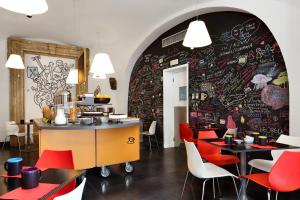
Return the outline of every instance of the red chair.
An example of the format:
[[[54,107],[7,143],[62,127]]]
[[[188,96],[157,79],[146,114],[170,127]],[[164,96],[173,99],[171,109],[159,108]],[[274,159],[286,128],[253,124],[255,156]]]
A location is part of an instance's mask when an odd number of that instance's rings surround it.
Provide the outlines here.
[[[60,151],[52,150],[44,150],[40,157],[35,166],[43,171],[49,168],[59,168],[70,169],[74,169],[74,166],[72,152],[71,150]],[[57,196],[60,196],[70,192],[75,189],[76,185],[76,181],[75,180],[73,181],[67,185],[51,196],[48,200],[51,200]]]
[[[237,163],[241,162],[240,161],[238,157],[233,155],[227,155],[221,154],[221,150],[220,148],[200,140],[198,140],[197,147],[200,154],[205,160],[219,166],[230,165],[235,164],[237,169],[238,175],[239,173],[239,169]],[[214,132],[216,131],[199,131],[198,134],[198,139],[218,138],[216,133]]]
[[[243,178],[246,178],[268,189],[268,199],[270,200],[271,196],[271,190],[276,191],[276,200],[278,196],[278,192],[291,192],[300,189],[300,152],[295,152],[285,151],[276,162],[272,168],[270,173],[265,173],[251,174],[243,176]]]
[[[188,123],[180,123],[179,126],[179,135],[182,142],[185,140],[189,142],[192,142],[197,143],[197,139],[194,139],[193,136],[193,132]]]

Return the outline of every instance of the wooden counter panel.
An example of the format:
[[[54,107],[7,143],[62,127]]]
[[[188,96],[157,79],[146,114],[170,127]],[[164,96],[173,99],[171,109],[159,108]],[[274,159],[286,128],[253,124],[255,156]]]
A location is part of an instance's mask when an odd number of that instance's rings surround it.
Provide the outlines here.
[[[96,164],[99,168],[99,166],[105,166],[122,163],[139,160],[140,158],[140,126],[138,125],[128,127],[124,128],[100,129],[96,130]]]
[[[95,130],[49,130],[43,129],[39,131],[40,137],[40,146],[39,150],[40,155],[44,149],[57,150],[72,150],[75,169],[85,169],[95,167],[95,155],[96,157],[95,148]]]

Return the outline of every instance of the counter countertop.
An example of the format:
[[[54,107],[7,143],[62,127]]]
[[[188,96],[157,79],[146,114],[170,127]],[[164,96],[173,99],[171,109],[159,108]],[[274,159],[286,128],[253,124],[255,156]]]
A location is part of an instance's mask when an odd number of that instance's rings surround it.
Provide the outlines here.
[[[103,123],[99,125],[87,125],[75,124],[59,125],[51,124],[47,124],[42,121],[42,119],[36,119],[38,120],[34,120],[34,122],[38,128],[39,129],[44,129],[63,130],[71,130],[90,129],[100,129],[119,128],[124,128],[129,127],[134,125],[138,125],[140,124],[140,120],[126,121],[127,122],[117,123]]]

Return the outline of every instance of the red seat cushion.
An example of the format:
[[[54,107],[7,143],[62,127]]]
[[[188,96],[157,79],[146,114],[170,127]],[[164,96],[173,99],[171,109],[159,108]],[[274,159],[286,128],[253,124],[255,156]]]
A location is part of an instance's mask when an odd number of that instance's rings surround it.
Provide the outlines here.
[[[271,186],[269,182],[269,173],[259,173],[255,174],[251,174],[242,176],[244,178],[246,178],[255,182],[260,185],[269,189],[271,189]]]
[[[207,160],[207,161],[219,166],[228,165],[233,164],[241,162],[240,161],[238,157],[233,155],[216,154],[214,155],[207,155],[203,157]]]

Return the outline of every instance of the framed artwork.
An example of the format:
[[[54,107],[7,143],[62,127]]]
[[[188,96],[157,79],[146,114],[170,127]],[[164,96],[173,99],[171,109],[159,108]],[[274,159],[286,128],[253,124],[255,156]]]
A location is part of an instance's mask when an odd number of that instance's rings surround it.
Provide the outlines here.
[[[179,87],[179,101],[186,101],[187,99],[187,87],[185,86],[181,86],[183,87]]]
[[[62,90],[70,90],[72,94],[81,94],[87,92],[88,83],[89,59],[89,49],[75,46],[53,44],[33,41],[16,38],[8,38],[8,52],[7,50],[8,56],[13,53],[21,55],[23,59],[25,67],[25,70],[10,69],[10,120],[18,122],[23,119],[28,120],[42,117],[41,108],[45,105],[53,105],[53,98],[56,93]],[[66,79],[71,68],[77,68],[79,72],[79,84],[75,86],[66,84]]]

